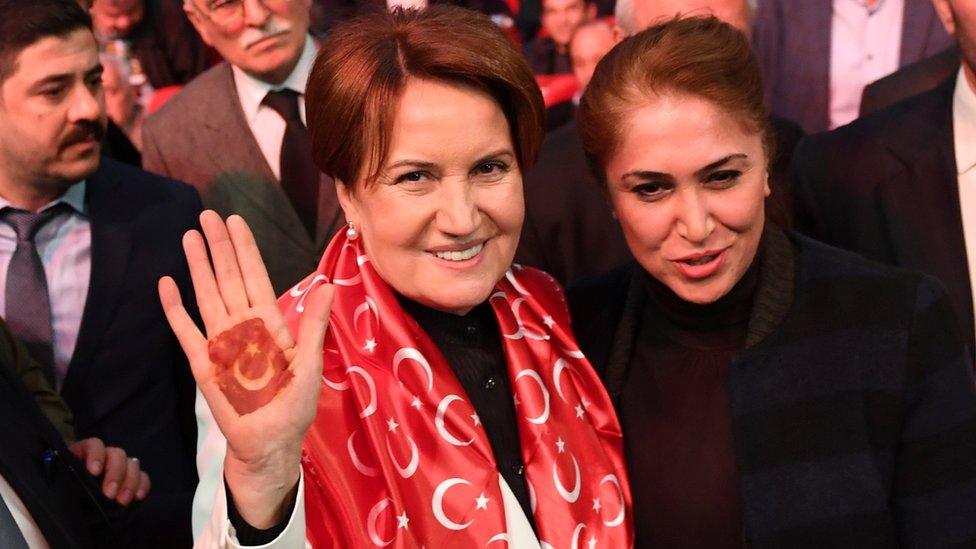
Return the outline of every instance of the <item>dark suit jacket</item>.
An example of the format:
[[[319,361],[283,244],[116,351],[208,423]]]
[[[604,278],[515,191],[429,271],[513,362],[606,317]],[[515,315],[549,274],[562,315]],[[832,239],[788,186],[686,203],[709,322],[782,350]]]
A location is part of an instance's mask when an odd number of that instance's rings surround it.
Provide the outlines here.
[[[548,272],[565,286],[580,277],[597,275],[630,260],[631,256],[618,223],[614,218],[606,197],[589,169],[575,119],[547,134],[537,162],[525,176],[524,187],[526,215],[515,261]],[[772,125],[776,135],[776,154],[771,167],[771,195],[767,202],[767,216],[782,225],[789,225],[790,211],[785,174],[794,147],[803,134],[797,126],[785,120],[773,118]]]
[[[960,51],[954,46],[940,53],[911,64],[866,86],[862,94],[860,109],[860,116],[864,116],[892,105],[910,97],[933,89],[960,69]]]
[[[170,100],[163,108],[146,120],[143,129],[143,164],[147,170],[189,183],[199,191],[205,207],[214,210],[224,217],[237,213],[246,220],[252,230],[276,292],[283,293],[315,269],[329,239],[344,224],[332,180],[323,175],[320,182],[318,233],[313,241],[277,181],[246,121],[237,93],[231,66],[227,63],[221,63],[201,75]]]
[[[743,507],[743,540],[745,547],[972,547],[976,542],[976,392],[970,362],[950,313],[949,298],[933,278],[883,266],[799,236],[768,230],[764,243],[759,285],[747,333],[747,347],[736,354],[730,364],[728,388],[737,471]],[[632,264],[607,275],[580,283],[568,292],[575,332],[582,350],[601,375],[616,403],[631,368],[654,368],[653,364],[631,364],[631,349],[644,309],[638,265]],[[622,423],[640,426],[640,418],[622,418]],[[770,233],[777,235],[776,251],[768,245]]]
[[[945,284],[966,341],[973,349],[974,327],[971,289],[959,203],[952,130],[952,100],[955,81],[954,76],[937,88],[875,113],[829,133],[808,137],[797,146],[791,171],[798,228],[816,238],[886,263],[917,270],[936,276]]]
[[[181,244],[183,233],[196,226],[201,206],[196,191],[184,184],[168,180],[104,158],[97,173],[87,180],[86,200],[92,235],[90,284],[77,343],[60,393],[73,413],[78,438],[98,437],[140,459],[143,470],[151,476],[153,488],[146,505],[159,505],[157,521],[162,533],[189,541],[189,506],[197,479],[194,465],[196,434],[194,415],[195,386],[184,355],[163,314],[156,288],[160,276],[171,275],[182,289],[192,288]],[[191,293],[183,297],[192,315],[196,313]]]
[[[183,2],[171,0],[146,0],[144,21],[127,37],[131,42],[131,53],[139,60],[150,83],[155,88],[185,84],[207,68],[210,63],[209,53],[206,46],[187,18],[183,9]]]
[[[123,539],[115,506],[102,497],[100,489],[66,447],[59,434],[47,420],[13,372],[22,364],[30,361],[25,348],[16,342],[4,323],[0,320],[0,420],[5,438],[0,447],[0,474],[12,487],[22,501],[50,546],[56,548],[121,546]]]
[[[808,133],[823,131],[829,127],[829,72],[831,33],[831,2],[824,0],[763,0],[759,2],[754,25],[753,44],[763,69],[766,100],[773,114],[795,121]],[[933,9],[929,0],[905,0],[899,67],[938,53],[951,45],[953,41],[945,32]]]

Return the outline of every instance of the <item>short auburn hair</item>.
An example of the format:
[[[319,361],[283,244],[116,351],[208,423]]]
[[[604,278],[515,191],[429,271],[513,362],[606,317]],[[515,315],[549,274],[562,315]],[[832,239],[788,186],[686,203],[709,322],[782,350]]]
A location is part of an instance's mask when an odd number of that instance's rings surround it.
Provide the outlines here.
[[[357,17],[337,26],[323,44],[310,75],[306,91],[306,112],[315,163],[323,172],[350,186],[362,178],[371,181],[377,176],[387,155],[398,102],[410,78],[421,78],[469,86],[485,91],[498,102],[508,122],[517,159],[523,173],[534,163],[545,132],[545,108],[541,93],[527,63],[505,35],[485,15],[458,7],[434,4],[422,10],[398,9]]]
[[[671,93],[690,94],[709,101],[761,134],[767,163],[774,153],[774,137],[764,103],[761,69],[746,36],[736,28],[712,16],[675,18],[631,36],[620,43],[600,61],[588,86],[581,99],[577,122],[587,159],[598,181],[606,188],[606,164],[619,147],[628,116],[656,97]]]

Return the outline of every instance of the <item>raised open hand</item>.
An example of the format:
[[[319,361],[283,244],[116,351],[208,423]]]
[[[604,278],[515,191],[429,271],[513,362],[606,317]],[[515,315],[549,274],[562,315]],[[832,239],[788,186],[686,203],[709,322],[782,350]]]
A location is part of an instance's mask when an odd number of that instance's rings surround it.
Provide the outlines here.
[[[322,370],[322,347],[334,291],[331,285],[322,285],[308,298],[296,339],[283,322],[268,275],[251,232],[241,217],[232,215],[225,224],[214,211],[205,211],[200,218],[206,243],[198,231],[187,231],[183,243],[198,306],[205,325],[206,336],[202,335],[185,310],[175,283],[169,276],[160,280],[159,291],[165,314],[189,360],[197,384],[228,444],[224,473],[241,515],[259,529],[276,523],[279,508],[298,482],[301,442],[316,413]],[[208,244],[213,264],[207,255]]]

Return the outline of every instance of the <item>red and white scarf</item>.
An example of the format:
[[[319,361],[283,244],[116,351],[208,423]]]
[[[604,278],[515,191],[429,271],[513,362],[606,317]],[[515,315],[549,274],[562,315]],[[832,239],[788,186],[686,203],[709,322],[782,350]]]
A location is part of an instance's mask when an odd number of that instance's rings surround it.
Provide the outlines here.
[[[308,291],[321,283],[333,283],[337,288],[324,347],[323,385],[316,418],[305,439],[303,455],[308,540],[316,547],[503,547],[508,535],[498,472],[488,438],[458,379],[434,343],[401,307],[389,285],[376,274],[359,240],[350,241],[341,232],[330,244],[318,269],[278,300],[290,328],[296,329]],[[538,537],[543,547],[630,547],[633,543],[630,494],[623,457],[621,429],[606,391],[570,334],[567,304],[560,288],[553,278],[539,271],[515,266],[497,283],[489,300],[500,328],[515,401],[522,454]]]

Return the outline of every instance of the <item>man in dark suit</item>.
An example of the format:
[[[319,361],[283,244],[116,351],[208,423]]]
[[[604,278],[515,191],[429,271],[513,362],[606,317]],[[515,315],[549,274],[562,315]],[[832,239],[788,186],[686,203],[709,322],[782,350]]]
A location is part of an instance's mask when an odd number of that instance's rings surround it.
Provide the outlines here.
[[[885,108],[913,96],[933,89],[960,69],[960,53],[957,47],[953,46],[940,53],[911,64],[866,86],[862,95],[859,115],[863,116]]]
[[[808,133],[819,132],[847,123],[856,117],[863,86],[908,64],[940,52],[952,43],[940,25],[929,0],[903,0],[903,4],[882,0],[761,0],[758,5],[754,26],[753,43],[763,67],[766,99],[772,113],[796,122]]]
[[[216,48],[227,61],[200,75],[143,125],[143,161],[145,169],[189,183],[199,190],[205,206],[225,216],[240,214],[251,227],[276,292],[283,293],[314,269],[331,236],[344,224],[333,183],[313,165],[304,120],[304,90],[317,49],[308,33],[310,0],[278,2],[269,7],[259,2],[237,3],[236,7],[214,11],[203,0],[193,0],[185,4],[188,15],[206,42]],[[260,47],[248,47],[262,41]]]
[[[100,141],[105,129],[105,110],[97,48],[87,15],[72,0],[0,1],[0,292],[3,316],[72,410],[78,437],[98,437],[140,459],[156,487],[145,505],[154,507],[160,543],[189,541],[189,502],[196,479],[194,468],[193,384],[186,361],[165,320],[153,287],[163,274],[189,280],[180,246],[182,233],[195,226],[201,202],[192,188],[109,160],[100,161]]]
[[[934,4],[948,31],[956,36],[963,59],[962,69],[931,91],[916,96],[827,134],[809,137],[798,145],[791,170],[798,226],[816,238],[858,252],[875,259],[935,275],[946,287],[970,350],[974,343],[973,293],[971,279],[976,253],[976,236],[966,227],[973,228],[970,174],[974,155],[971,129],[974,119],[973,69],[976,65],[976,12],[970,3],[953,0],[934,0]]]

